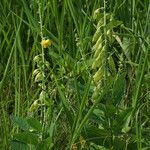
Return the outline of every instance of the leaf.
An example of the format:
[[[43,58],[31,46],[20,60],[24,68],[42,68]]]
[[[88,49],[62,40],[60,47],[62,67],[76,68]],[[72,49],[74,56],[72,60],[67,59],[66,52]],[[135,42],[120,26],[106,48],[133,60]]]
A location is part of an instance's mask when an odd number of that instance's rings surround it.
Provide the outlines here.
[[[44,140],[37,145],[36,150],[47,150],[52,148],[53,147],[53,143],[49,142],[51,141],[51,138],[49,136],[48,138]]]
[[[58,54],[53,51],[49,51],[49,55],[56,59],[59,59],[60,58],[59,54]]]
[[[121,113],[120,111],[118,115],[117,113],[116,119],[114,121],[114,126],[113,124],[114,128],[114,132],[117,133],[122,132],[126,132],[130,129],[129,122],[130,117],[132,113],[133,108],[132,110],[132,108],[127,108],[129,109],[123,110]]]
[[[34,145],[38,144],[38,136],[35,134],[27,132],[22,132],[24,133],[19,133],[14,135],[14,139],[18,141],[23,142],[29,144],[33,144]]]
[[[120,75],[116,78],[116,79],[113,86],[113,90],[112,94],[113,92],[113,97],[115,104],[119,104],[123,97],[125,89],[126,84],[125,77],[125,73]]]
[[[11,150],[30,150],[30,147],[26,144],[22,142],[13,140],[13,141],[10,142]]]
[[[113,145],[114,145],[114,149],[117,150],[122,150],[122,148],[126,146],[126,140],[121,138],[122,137],[116,137],[113,142],[114,142]]]
[[[40,132],[42,131],[42,127],[41,123],[36,119],[31,117],[27,119],[27,121],[30,126],[31,127],[36,130]]]
[[[92,142],[95,144],[99,145],[104,146],[107,148],[108,148],[111,140],[111,135],[109,131],[102,129],[97,128],[93,126],[87,126],[82,133],[84,138],[85,138],[85,140]]]
[[[73,115],[71,111],[70,112],[70,107],[69,103],[66,98],[63,91],[62,92],[61,86],[59,86],[58,82],[55,76],[55,80],[59,94],[61,100],[63,105],[63,107],[68,118],[68,120],[71,126],[72,126],[73,120]]]
[[[44,142],[42,142],[38,144],[36,150],[47,150],[48,149],[46,143]]]
[[[26,119],[21,117],[13,116],[11,116],[11,119],[13,123],[19,126],[19,128],[21,128],[23,130],[29,130],[29,126]]]
[[[111,30],[116,27],[122,24],[122,21],[114,20],[113,20],[109,22],[106,27],[108,29],[106,30]]]
[[[98,109],[94,109],[93,114],[94,114],[98,117],[104,116],[104,112],[102,110]]]

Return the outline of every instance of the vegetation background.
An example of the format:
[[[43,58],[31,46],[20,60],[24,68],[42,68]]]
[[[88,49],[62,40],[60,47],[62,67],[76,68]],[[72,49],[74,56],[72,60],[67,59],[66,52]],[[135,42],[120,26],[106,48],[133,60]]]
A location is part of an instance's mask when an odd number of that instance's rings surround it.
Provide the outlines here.
[[[1,0],[0,3],[0,115],[0,149],[5,150],[47,150],[51,149],[58,150],[75,150],[79,149],[100,150],[146,150],[150,149],[150,111],[149,107],[150,103],[150,49],[150,0]],[[40,44],[42,40],[49,40],[47,45]]]

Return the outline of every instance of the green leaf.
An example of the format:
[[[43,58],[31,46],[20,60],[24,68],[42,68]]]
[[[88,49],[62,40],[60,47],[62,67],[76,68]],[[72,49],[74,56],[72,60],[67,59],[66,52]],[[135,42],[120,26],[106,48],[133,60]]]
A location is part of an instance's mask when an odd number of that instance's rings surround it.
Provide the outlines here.
[[[116,27],[122,24],[122,21],[114,20],[113,20],[109,22],[106,27],[108,29],[106,30],[111,30]]]
[[[53,143],[49,142],[51,141],[51,138],[49,136],[48,138],[44,140],[37,145],[36,150],[47,150],[52,148],[53,147]]]
[[[53,51],[49,51],[49,55],[56,59],[59,59],[60,57],[61,56]]]
[[[27,121],[30,126],[31,127],[36,130],[40,132],[42,131],[42,125],[41,124],[37,119],[30,117],[31,118],[27,118]]]
[[[130,108],[127,108],[129,109],[124,110],[117,115],[115,120],[114,123],[115,131],[120,131],[118,130],[125,132],[129,131],[130,129],[129,123],[131,114],[132,114],[132,110],[134,109]]]
[[[13,116],[11,116],[11,119],[13,123],[19,126],[19,128],[21,128],[23,130],[29,130],[29,126],[26,119],[21,117]]]
[[[27,132],[22,132],[24,133],[19,133],[14,135],[14,139],[18,141],[23,142],[27,144],[31,144],[35,145],[38,144],[38,136],[35,134]]]
[[[63,91],[62,90],[61,86],[59,86],[58,82],[55,76],[55,80],[59,94],[61,101],[62,101],[63,107],[68,118],[68,120],[71,126],[72,126],[73,120],[73,115],[71,111],[70,112],[70,107],[69,103],[66,98]]]
[[[30,150],[30,147],[26,144],[22,142],[18,141],[14,141],[16,140],[10,142],[11,150]]]
[[[93,143],[98,145],[105,146],[107,148],[108,148],[111,141],[111,135],[109,131],[102,129],[100,129],[96,127],[92,126],[87,126],[82,133],[84,138],[85,138],[86,141],[89,141]]]
[[[124,74],[118,75],[118,76],[115,81],[113,86],[113,90],[112,94],[113,92],[113,97],[115,104],[119,104],[121,101],[123,97],[125,90],[126,83],[125,78],[125,72]]]
[[[94,109],[93,114],[97,116],[98,117],[104,116],[104,112],[102,110],[98,109]]]
[[[38,144],[36,150],[47,150],[48,149],[46,143],[44,142],[42,142]]]
[[[116,150],[120,150],[126,146],[126,140],[120,137],[116,137],[113,142],[115,143],[113,143],[114,147],[112,147]]]

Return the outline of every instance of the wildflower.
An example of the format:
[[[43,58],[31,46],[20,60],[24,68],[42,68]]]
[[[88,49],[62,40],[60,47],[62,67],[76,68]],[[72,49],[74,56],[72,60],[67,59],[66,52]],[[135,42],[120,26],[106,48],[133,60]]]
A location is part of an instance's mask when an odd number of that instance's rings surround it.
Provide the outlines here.
[[[41,44],[42,47],[45,48],[46,48],[52,44],[52,41],[49,39],[42,39]]]

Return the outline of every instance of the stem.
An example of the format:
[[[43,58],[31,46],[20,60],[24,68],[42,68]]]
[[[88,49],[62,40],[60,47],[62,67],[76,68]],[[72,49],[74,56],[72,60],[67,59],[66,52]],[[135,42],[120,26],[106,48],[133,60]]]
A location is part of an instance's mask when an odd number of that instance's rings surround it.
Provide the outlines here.
[[[45,61],[44,50],[43,46],[41,46],[42,52],[41,50],[42,58],[42,68],[41,66],[42,74],[42,78],[43,76],[42,83],[42,92],[41,107],[41,121],[43,125],[43,129],[44,129],[45,115],[45,104],[44,106],[45,102],[45,65],[44,67]],[[43,27],[41,12],[41,4],[39,1],[38,5],[39,3],[39,13],[40,25],[40,29],[41,39],[43,39],[43,29],[42,25]]]
[[[140,88],[142,84],[143,76],[144,78],[144,73],[146,66],[148,55],[148,53],[150,49],[149,45],[148,48],[147,48],[145,53],[144,64],[143,64],[141,69],[139,66],[139,70],[138,70],[140,74],[140,76],[137,83],[136,88],[135,94],[133,98],[132,106],[135,110],[137,103],[140,91]],[[141,55],[141,62],[138,64],[142,64],[142,58],[144,54],[143,55],[144,51]]]
[[[107,78],[107,35],[106,22],[106,0],[104,0],[103,4],[104,2],[103,6],[104,4],[104,13],[103,11],[104,19],[104,38],[105,48],[105,52],[103,53],[105,53],[104,57],[105,55],[104,60],[104,84],[106,84]]]

